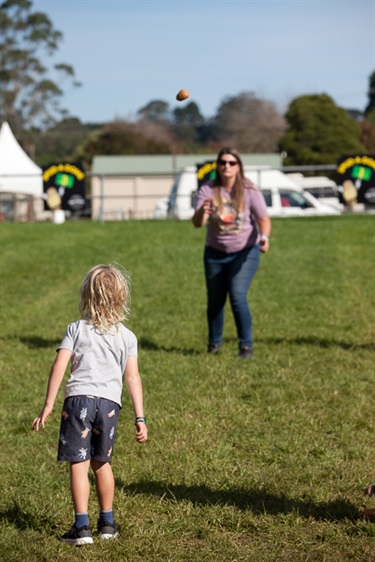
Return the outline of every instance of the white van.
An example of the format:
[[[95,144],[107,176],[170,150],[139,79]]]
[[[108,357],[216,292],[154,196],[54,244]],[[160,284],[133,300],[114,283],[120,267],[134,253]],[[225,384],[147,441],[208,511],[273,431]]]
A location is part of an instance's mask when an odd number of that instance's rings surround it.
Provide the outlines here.
[[[305,176],[301,173],[287,173],[288,177],[304,190],[310,193],[322,203],[330,205],[342,211],[344,209],[344,205],[340,203],[337,184],[329,178],[325,176]]]
[[[340,210],[322,203],[312,195],[304,190],[285,174],[278,170],[265,166],[244,166],[245,176],[261,189],[267,205],[270,216],[284,217],[301,216],[333,215],[340,214]],[[176,176],[170,195],[168,205],[168,217],[179,219],[190,219],[194,212],[197,187],[197,175],[195,166],[184,167]]]

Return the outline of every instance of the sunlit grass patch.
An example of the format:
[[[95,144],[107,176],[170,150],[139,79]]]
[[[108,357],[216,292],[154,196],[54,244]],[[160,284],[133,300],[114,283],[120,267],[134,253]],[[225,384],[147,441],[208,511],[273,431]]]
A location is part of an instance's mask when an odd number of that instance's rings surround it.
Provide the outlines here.
[[[249,295],[254,321],[254,360],[238,362],[235,326],[228,307],[226,314],[224,347],[220,356],[206,355],[205,291],[202,259],[204,234],[187,223],[150,221],[99,224],[86,222],[29,225],[1,224],[1,463],[0,496],[1,512],[0,561],[78,560],[128,561],[273,561],[372,560],[375,526],[360,519],[363,505],[371,507],[374,500],[362,498],[362,487],[374,479],[374,284],[374,219],[370,216],[346,216],[306,220],[274,220],[271,252],[263,258]],[[113,461],[116,480],[115,515],[122,534],[117,542],[72,550],[57,539],[73,523],[67,465],[56,461],[62,389],[54,412],[44,432],[32,433],[29,427],[42,406],[49,369],[67,324],[78,318],[78,289],[85,272],[96,263],[120,262],[132,276],[132,315],[128,326],[137,334],[150,437],[145,447],[135,444],[130,403],[125,394]],[[94,529],[98,511],[93,488],[89,516]]]

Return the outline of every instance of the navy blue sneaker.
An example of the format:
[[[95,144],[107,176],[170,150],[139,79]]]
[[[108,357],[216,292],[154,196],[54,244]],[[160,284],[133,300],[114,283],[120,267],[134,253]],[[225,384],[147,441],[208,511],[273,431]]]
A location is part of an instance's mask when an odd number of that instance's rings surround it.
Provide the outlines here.
[[[102,539],[108,540],[109,539],[115,539],[118,535],[119,533],[115,523],[110,523],[107,521],[98,520],[98,532]]]
[[[251,359],[253,356],[252,350],[249,348],[245,346],[244,346],[240,348],[240,350],[238,356],[239,359]]]
[[[209,343],[208,345],[207,352],[211,354],[215,354],[219,353],[221,349],[221,345],[212,343]]]
[[[89,527],[85,525],[79,528],[77,528],[73,525],[71,529],[61,537],[62,541],[72,546],[80,546],[86,544],[92,544],[93,540],[91,531]]]

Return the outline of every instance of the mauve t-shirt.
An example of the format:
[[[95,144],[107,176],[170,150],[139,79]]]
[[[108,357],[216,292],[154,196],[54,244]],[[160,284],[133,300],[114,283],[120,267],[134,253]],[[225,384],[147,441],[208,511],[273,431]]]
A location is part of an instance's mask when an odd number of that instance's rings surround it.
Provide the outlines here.
[[[245,184],[244,189],[244,208],[242,212],[238,213],[233,206],[231,190],[221,189],[221,195],[223,202],[223,209],[220,215],[217,206],[213,203],[213,210],[212,214],[209,218],[207,225],[206,245],[222,252],[229,253],[236,252],[248,247],[255,245],[259,240],[259,235],[256,226],[256,221],[268,215],[267,207],[263,196],[258,187],[253,184]],[[201,187],[198,193],[196,208],[197,211],[203,204],[206,199],[214,199],[214,193],[213,183],[209,182]]]

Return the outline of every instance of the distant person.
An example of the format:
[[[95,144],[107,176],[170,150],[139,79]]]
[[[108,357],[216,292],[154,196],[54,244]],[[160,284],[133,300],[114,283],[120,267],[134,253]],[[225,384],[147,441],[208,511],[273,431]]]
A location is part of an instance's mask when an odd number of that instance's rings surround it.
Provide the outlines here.
[[[56,397],[68,364],[71,359],[70,375],[65,388],[65,399],[62,413],[58,454],[58,460],[70,462],[70,473],[71,491],[76,520],[71,529],[60,538],[69,545],[91,544],[93,540],[88,518],[88,507],[90,488],[88,473],[90,465],[94,473],[100,512],[97,526],[99,535],[104,539],[116,538],[118,531],[113,518],[114,479],[111,462],[122,396],[124,375],[134,411],[137,442],[142,443],[147,440],[147,427],[144,415],[142,385],[138,369],[136,336],[122,324],[129,311],[129,286],[125,277],[120,270],[112,266],[98,265],[88,272],[82,283],[80,291],[80,311],[82,319],[70,324],[57,350],[57,355],[50,372],[45,403],[40,415],[33,420],[32,427],[36,431],[44,427],[53,409]]]
[[[208,352],[214,354],[219,352],[222,346],[224,318],[224,306],[228,294],[236,325],[239,343],[239,359],[247,359],[252,357],[252,316],[247,300],[247,294],[253,278],[258,268],[260,252],[268,252],[271,224],[263,195],[257,187],[244,177],[243,163],[237,151],[231,148],[222,148],[217,157],[216,178],[203,185],[198,192],[195,212],[191,221],[197,228],[207,224],[206,244],[204,254],[204,262],[207,290]]]

